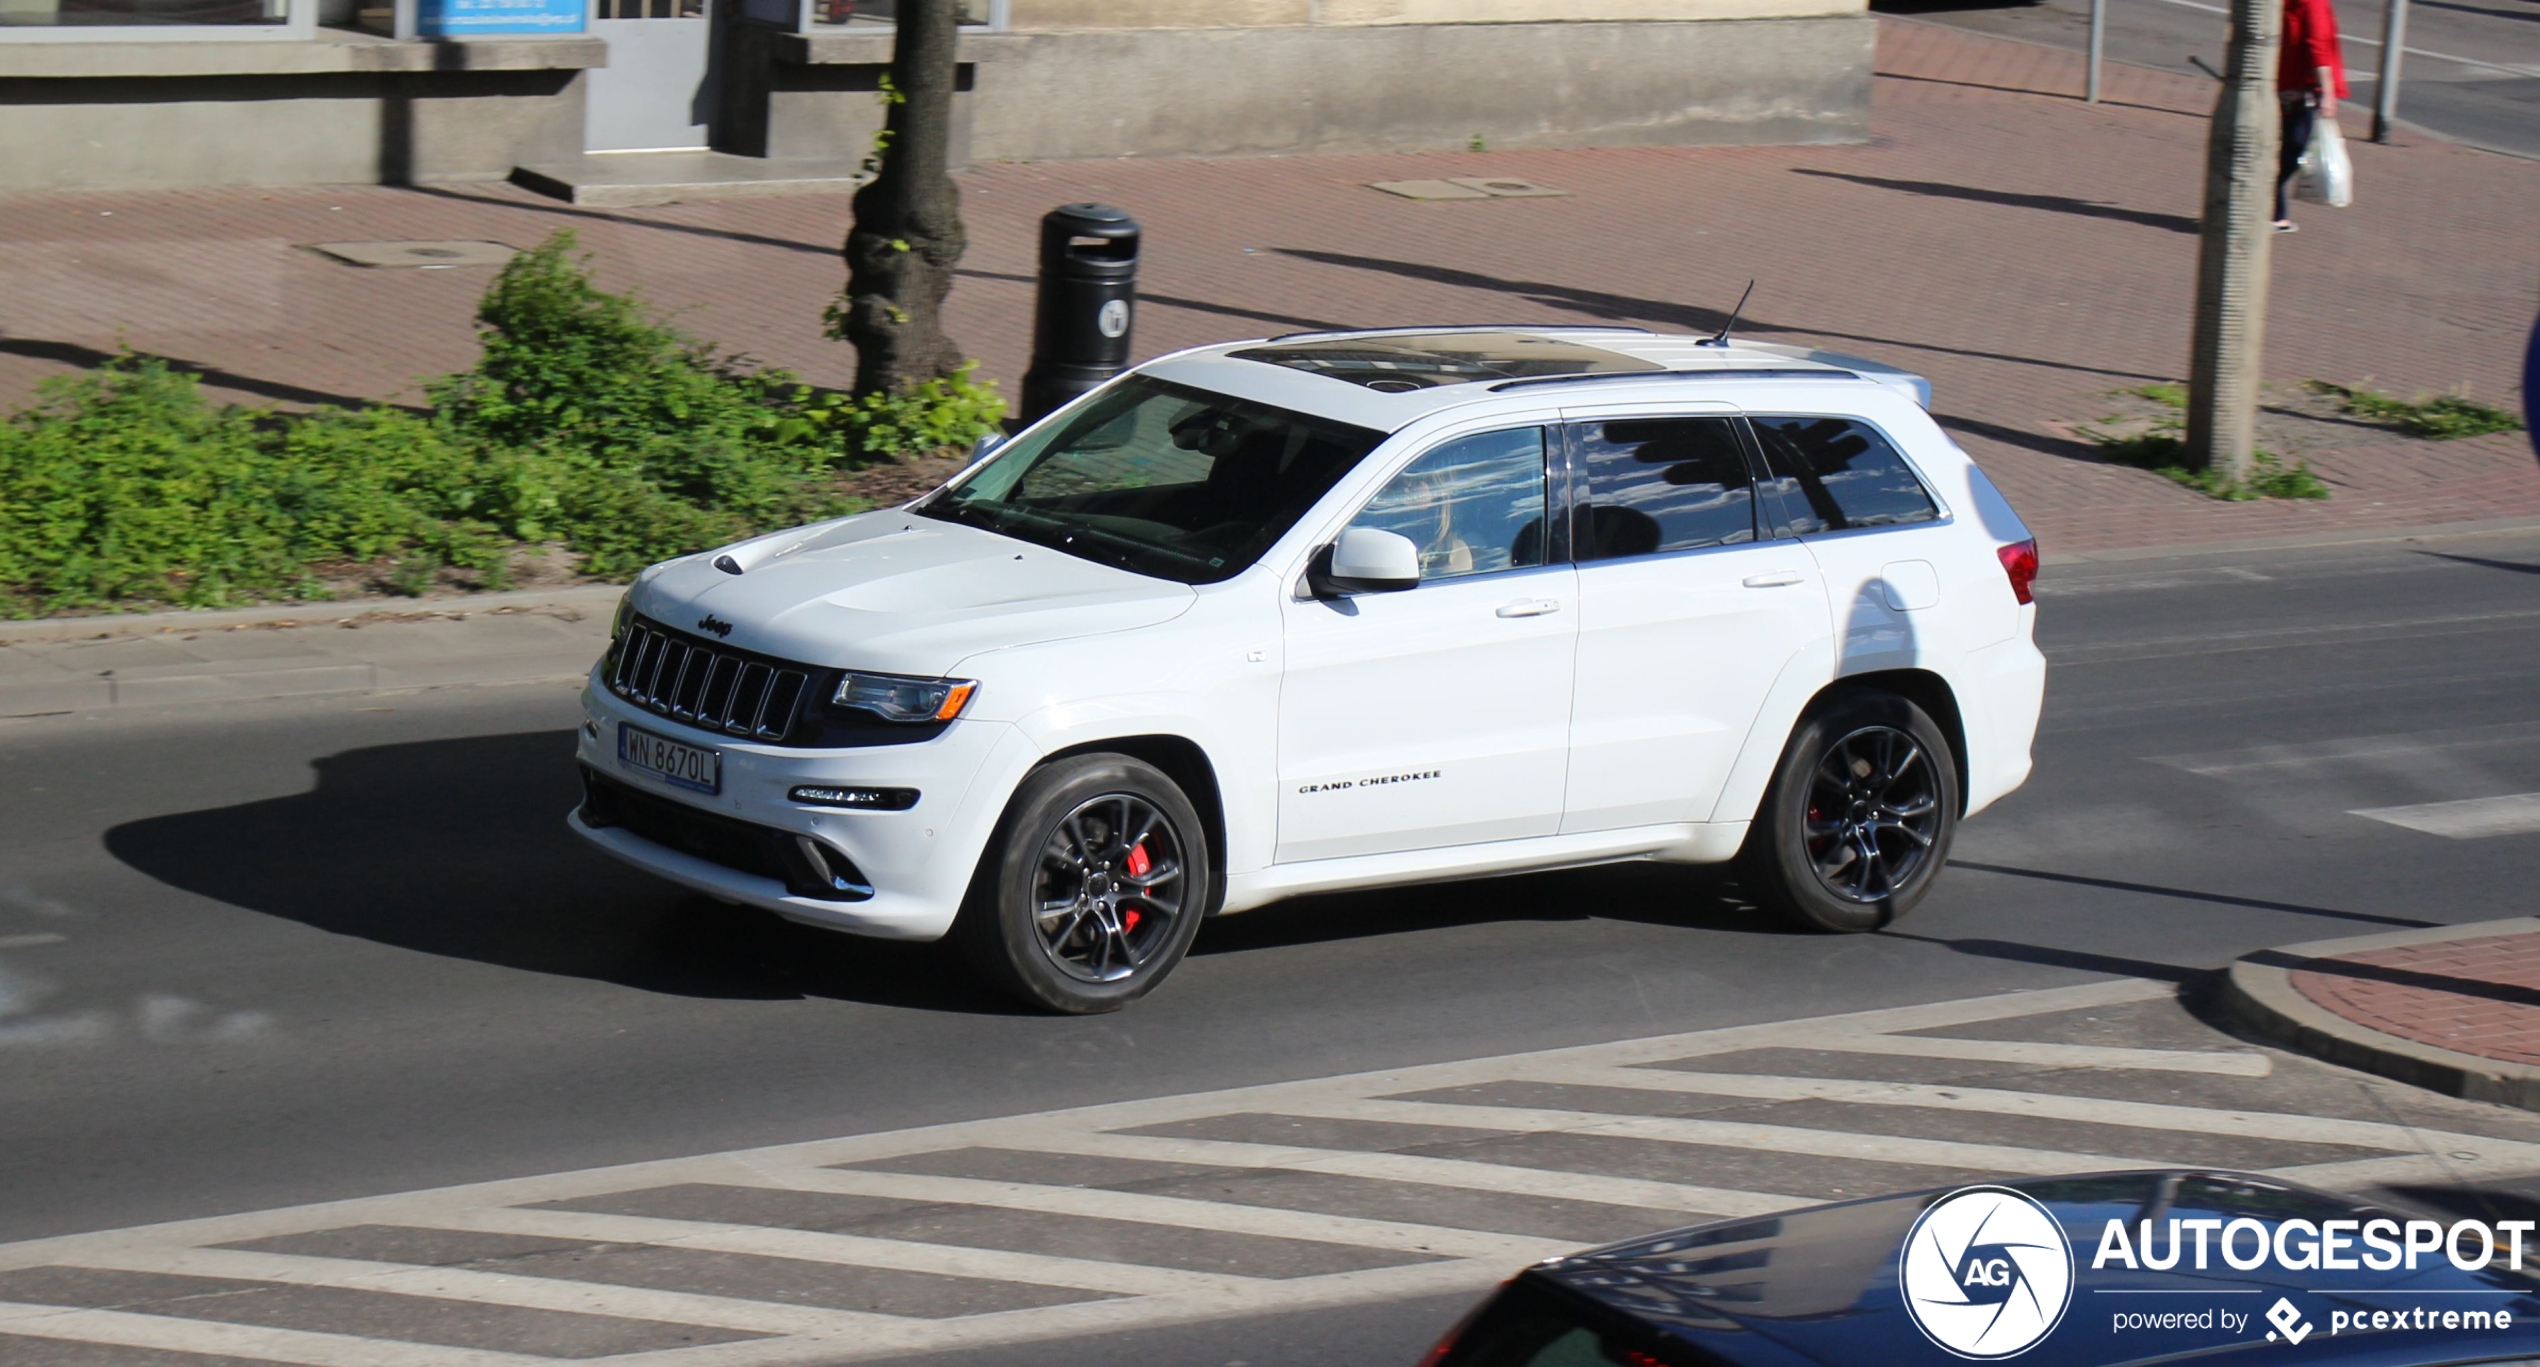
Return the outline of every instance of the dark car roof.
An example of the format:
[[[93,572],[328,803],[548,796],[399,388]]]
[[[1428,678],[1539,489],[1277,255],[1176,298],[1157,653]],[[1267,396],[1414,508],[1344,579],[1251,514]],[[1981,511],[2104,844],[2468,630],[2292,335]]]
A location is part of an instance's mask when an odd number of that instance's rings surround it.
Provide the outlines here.
[[[2058,1329],[2016,1357],[2022,1367],[2110,1367],[2184,1357],[2341,1364],[2460,1363],[2540,1354],[2540,1279],[2503,1268],[2461,1271],[2439,1253],[2414,1270],[2288,1271],[2269,1262],[2252,1271],[2234,1271],[2216,1257],[2200,1272],[2184,1257],[2173,1271],[2090,1269],[2108,1220],[2151,1220],[2254,1217],[2262,1221],[2405,1218],[2409,1215],[2260,1176],[2213,1171],[2153,1170],[2001,1182],[2045,1205],[2065,1230],[2076,1272],[2070,1305]],[[1812,1362],[1838,1367],[1905,1362],[1962,1362],[1925,1336],[1906,1312],[1899,1282],[1900,1252],[1917,1217],[1953,1189],[1937,1189],[1703,1225],[1596,1249],[1541,1264],[1528,1274],[1586,1296],[1732,1364]],[[2327,1334],[2330,1311],[2392,1309],[2421,1302],[2511,1312],[2517,1323],[2507,1332]],[[2216,1305],[2250,1317],[2254,1332],[2110,1332],[2115,1311],[2202,1310]],[[2318,1329],[2295,1351],[2266,1339],[2264,1313],[2288,1296]]]

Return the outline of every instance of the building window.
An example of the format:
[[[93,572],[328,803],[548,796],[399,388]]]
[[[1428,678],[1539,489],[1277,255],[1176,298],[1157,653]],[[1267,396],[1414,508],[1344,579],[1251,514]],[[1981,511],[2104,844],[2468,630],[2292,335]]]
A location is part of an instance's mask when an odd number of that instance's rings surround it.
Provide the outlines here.
[[[808,22],[815,27],[855,24],[895,23],[898,0],[807,0]],[[1002,29],[1006,5],[1000,0],[961,0],[961,23]]]
[[[107,28],[142,26],[165,27],[279,27],[289,24],[289,0],[0,0],[0,34],[23,29]]]

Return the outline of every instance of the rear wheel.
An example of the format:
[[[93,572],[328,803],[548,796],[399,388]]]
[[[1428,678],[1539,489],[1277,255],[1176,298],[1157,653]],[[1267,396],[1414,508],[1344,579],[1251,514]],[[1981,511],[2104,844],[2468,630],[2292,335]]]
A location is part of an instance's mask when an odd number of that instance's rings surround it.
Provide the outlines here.
[[[1193,805],[1167,775],[1141,761],[1113,753],[1065,759],[1032,773],[1018,789],[982,862],[954,934],[972,966],[1010,993],[1044,1009],[1075,1015],[1116,1010],[1152,990],[1182,959],[1196,933],[1214,884],[1204,832]]]
[[[1741,872],[1760,902],[1806,929],[1853,933],[1876,929],[1906,914],[1927,894],[1946,860],[1960,803],[1954,758],[1940,729],[1917,705],[1892,693],[1860,693],[1836,701],[1805,718],[1793,735],[1740,857]]]

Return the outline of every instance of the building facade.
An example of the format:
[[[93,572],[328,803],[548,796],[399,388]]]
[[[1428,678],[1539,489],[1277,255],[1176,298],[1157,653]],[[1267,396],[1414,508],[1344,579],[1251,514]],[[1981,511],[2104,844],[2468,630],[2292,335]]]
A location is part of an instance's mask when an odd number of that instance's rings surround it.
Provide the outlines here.
[[[608,183],[650,183],[659,199],[706,192],[771,193],[841,184],[872,145],[890,53],[890,0],[0,0],[0,191],[221,184],[436,183],[516,177],[567,195]],[[1861,0],[967,0],[957,134],[965,159],[1216,155],[1650,143],[1849,141],[1865,133],[1874,27]]]

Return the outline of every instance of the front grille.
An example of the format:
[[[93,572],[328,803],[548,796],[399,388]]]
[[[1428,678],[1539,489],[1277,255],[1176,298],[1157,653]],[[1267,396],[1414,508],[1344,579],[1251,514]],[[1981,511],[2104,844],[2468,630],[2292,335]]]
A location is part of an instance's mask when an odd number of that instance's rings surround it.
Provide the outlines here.
[[[617,827],[654,843],[742,873],[781,882],[796,896],[839,902],[868,901],[875,891],[844,853],[821,840],[705,811],[636,788],[583,766],[585,798],[580,814],[586,823],[597,828]]]
[[[739,737],[781,742],[795,725],[811,673],[806,668],[725,647],[639,617],[632,622],[610,656],[607,677],[612,692],[643,709],[686,724]]]

